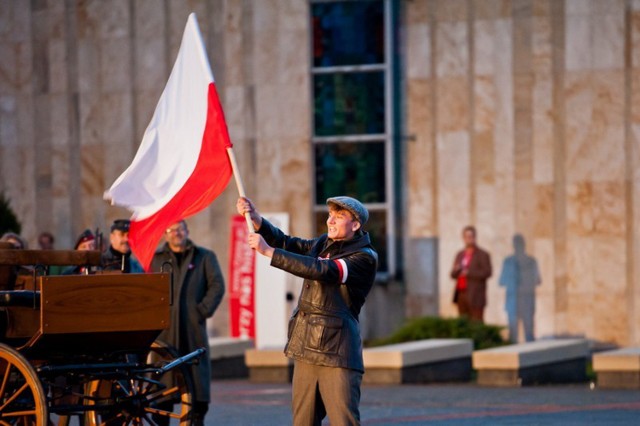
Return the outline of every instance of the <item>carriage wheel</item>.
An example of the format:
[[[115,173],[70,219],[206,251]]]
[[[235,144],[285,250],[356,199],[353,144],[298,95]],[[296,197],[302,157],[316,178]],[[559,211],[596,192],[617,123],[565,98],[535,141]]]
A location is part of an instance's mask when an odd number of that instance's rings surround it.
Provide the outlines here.
[[[85,425],[138,425],[142,424],[157,425],[177,425],[186,426],[191,424],[190,415],[192,404],[192,382],[190,376],[189,369],[184,366],[180,366],[160,377],[154,375],[128,380],[96,380],[88,383],[88,393],[92,399],[88,404],[95,405],[85,416]],[[177,354],[171,347],[154,341],[147,360],[148,365],[161,366],[177,358]],[[108,404],[109,408],[103,409],[99,406]]]
[[[21,354],[11,347],[0,343],[0,425],[25,425],[46,426],[48,417],[46,399],[41,383],[31,365]]]

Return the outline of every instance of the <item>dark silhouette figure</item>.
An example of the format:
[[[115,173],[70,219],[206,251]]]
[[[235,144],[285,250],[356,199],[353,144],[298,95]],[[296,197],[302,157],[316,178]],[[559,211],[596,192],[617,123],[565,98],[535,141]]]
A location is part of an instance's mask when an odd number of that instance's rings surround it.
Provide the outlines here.
[[[518,340],[518,329],[519,321],[522,321],[526,342],[534,341],[535,288],[541,283],[538,265],[535,258],[526,254],[525,247],[525,241],[522,235],[516,234],[513,238],[514,254],[505,258],[499,281],[500,286],[506,287],[505,309],[508,315],[509,331],[509,340],[515,344]]]

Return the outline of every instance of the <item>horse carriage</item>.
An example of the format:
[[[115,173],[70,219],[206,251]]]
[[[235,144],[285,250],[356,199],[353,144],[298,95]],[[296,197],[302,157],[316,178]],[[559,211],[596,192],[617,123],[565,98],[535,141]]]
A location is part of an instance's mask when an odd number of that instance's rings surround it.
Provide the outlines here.
[[[88,425],[157,424],[190,424],[192,383],[186,363],[196,362],[206,350],[200,349],[182,357],[177,356],[175,350],[156,340],[161,331],[170,325],[171,283],[170,273],[132,274],[48,275],[46,271],[49,265],[100,265],[100,251],[61,251],[15,250],[0,246],[0,425],[38,425],[79,423]]]

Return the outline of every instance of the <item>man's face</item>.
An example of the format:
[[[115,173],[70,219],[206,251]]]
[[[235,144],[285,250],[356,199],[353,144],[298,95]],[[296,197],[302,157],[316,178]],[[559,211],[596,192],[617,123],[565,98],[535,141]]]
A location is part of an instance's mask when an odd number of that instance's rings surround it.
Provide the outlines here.
[[[475,233],[471,230],[465,230],[463,233],[463,240],[466,247],[474,247],[476,243],[476,237]]]
[[[335,241],[340,240],[346,240],[352,238],[357,230],[360,228],[360,223],[356,221],[350,212],[346,210],[338,209],[332,206],[329,210],[327,221],[328,235],[329,238]]]
[[[122,231],[115,228],[110,234],[110,243],[112,248],[120,253],[125,254],[129,252],[130,250],[128,242],[128,238],[129,232],[127,231]]]
[[[176,251],[182,251],[186,246],[188,235],[188,230],[184,222],[179,222],[170,226],[165,232],[165,239],[169,246],[171,250]]]
[[[53,241],[47,236],[41,236],[39,239],[39,243],[40,247],[44,250],[49,250],[53,249]]]

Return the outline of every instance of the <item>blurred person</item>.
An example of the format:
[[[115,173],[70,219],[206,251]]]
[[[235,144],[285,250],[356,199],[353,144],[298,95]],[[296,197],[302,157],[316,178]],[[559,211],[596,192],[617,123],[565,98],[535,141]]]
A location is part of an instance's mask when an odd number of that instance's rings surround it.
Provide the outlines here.
[[[203,347],[207,352],[200,361],[189,366],[194,382],[192,425],[202,425],[210,404],[210,389],[211,375],[210,358],[206,320],[212,316],[222,300],[225,290],[224,278],[216,256],[213,251],[194,244],[189,238],[189,230],[185,221],[181,220],[167,228],[164,235],[165,243],[154,255],[151,265],[153,271],[161,271],[164,263],[169,262],[172,267],[173,289],[173,303],[170,314],[171,319],[169,328],[161,333],[158,339],[174,346],[181,356]]]
[[[38,237],[38,244],[41,250],[53,250],[54,248],[55,239],[53,235],[49,232],[44,232],[40,233]]]
[[[1,242],[7,242],[13,245],[13,248],[18,249],[28,249],[28,245],[26,240],[18,234],[12,232],[4,233],[0,239]]]
[[[453,302],[457,305],[459,316],[468,318],[475,321],[483,322],[484,309],[486,305],[486,283],[492,274],[492,267],[489,253],[478,246],[476,241],[477,235],[475,227],[471,226],[467,226],[463,229],[462,237],[464,244],[464,248],[456,254],[451,271],[450,276],[456,281]]]
[[[358,320],[361,309],[375,279],[378,257],[370,242],[369,234],[362,229],[368,219],[369,213],[362,203],[352,197],[340,196],[328,199],[327,233],[309,240],[288,236],[263,218],[248,198],[239,198],[236,206],[239,214],[249,213],[255,232],[249,235],[249,245],[260,254],[271,258],[271,265],[304,279],[298,304],[290,320],[288,340],[284,354],[294,360],[292,391],[293,425],[320,425],[327,414],[332,425],[360,425],[359,400],[363,372],[362,343]]]
[[[91,250],[95,250],[96,237],[92,231],[86,228],[79,236],[76,241],[74,246],[74,250],[85,251]],[[64,269],[62,273],[65,275],[78,274],[87,274],[91,271],[89,267],[77,265],[78,266],[70,266]]]
[[[139,262],[132,256],[128,241],[130,223],[130,219],[117,219],[112,223],[109,237],[110,245],[102,254],[102,269],[106,271],[120,271],[124,273],[143,273],[144,271]]]
[[[524,333],[525,341],[529,342],[535,340],[534,333],[535,295],[536,286],[541,284],[540,273],[536,259],[526,253],[524,236],[516,234],[513,239],[514,254],[505,258],[498,284],[506,288],[505,308],[508,317],[509,331],[509,340],[513,343],[518,343],[519,322],[522,322]]]

